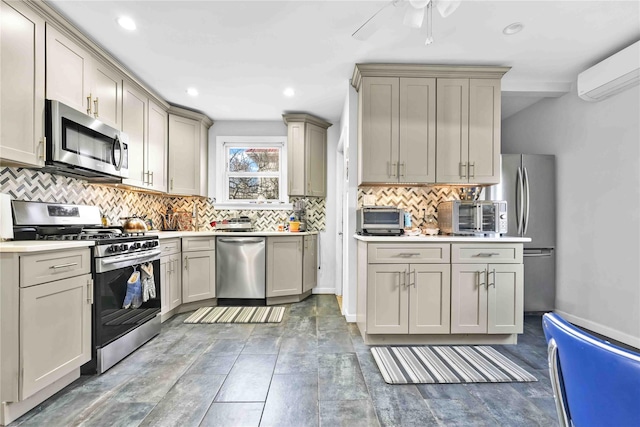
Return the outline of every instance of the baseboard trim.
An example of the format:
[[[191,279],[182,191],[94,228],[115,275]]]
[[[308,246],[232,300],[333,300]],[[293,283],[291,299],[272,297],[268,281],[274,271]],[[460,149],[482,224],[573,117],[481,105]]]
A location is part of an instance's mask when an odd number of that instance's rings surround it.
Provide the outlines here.
[[[314,295],[315,294],[331,294],[335,295],[335,288],[323,287],[325,288],[316,287],[312,289]]]
[[[591,321],[565,312],[560,310],[555,310],[553,311],[569,322],[581,327],[592,331],[628,345],[640,349],[640,337],[636,337],[619,331],[596,322]]]
[[[355,323],[356,321],[356,315],[354,314],[350,314],[344,313],[344,316],[347,322],[350,323]]]

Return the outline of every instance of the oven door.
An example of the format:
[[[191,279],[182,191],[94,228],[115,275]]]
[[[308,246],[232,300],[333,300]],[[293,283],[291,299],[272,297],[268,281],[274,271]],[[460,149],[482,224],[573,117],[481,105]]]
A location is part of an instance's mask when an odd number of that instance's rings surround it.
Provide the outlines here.
[[[47,140],[47,163],[69,165],[102,174],[106,174],[122,178],[128,178],[128,148],[126,135],[115,129],[99,121],[57,101],[46,100]]]
[[[160,311],[161,303],[160,262],[159,257],[152,261],[126,267],[121,267],[108,271],[96,273],[94,283],[94,347],[101,348],[114,341],[147,322],[154,319]],[[153,270],[153,287],[156,295],[145,300],[142,269],[142,265],[152,264]],[[141,281],[139,289],[135,284],[127,283],[135,270],[139,272]],[[96,264],[100,263],[102,259],[97,259]],[[140,295],[134,290],[140,289]],[[139,306],[137,298],[141,298]]]

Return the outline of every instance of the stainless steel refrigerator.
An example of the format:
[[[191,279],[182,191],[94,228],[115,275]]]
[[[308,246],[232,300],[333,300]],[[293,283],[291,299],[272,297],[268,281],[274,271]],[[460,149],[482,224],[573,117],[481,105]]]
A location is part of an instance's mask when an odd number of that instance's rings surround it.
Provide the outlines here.
[[[556,192],[555,171],[555,157],[551,155],[503,154],[501,158],[501,183],[486,189],[485,198],[489,200],[507,200],[509,236],[520,236],[532,238],[531,242],[524,243],[524,312],[552,311],[555,307]]]

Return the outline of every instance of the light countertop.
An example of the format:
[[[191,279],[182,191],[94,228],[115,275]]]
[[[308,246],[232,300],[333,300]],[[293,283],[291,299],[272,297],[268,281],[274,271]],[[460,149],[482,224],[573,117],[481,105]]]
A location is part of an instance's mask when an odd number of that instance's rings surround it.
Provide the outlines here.
[[[530,242],[532,238],[524,237],[500,236],[499,237],[465,236],[438,235],[434,236],[420,235],[422,236],[370,236],[354,235],[355,239],[366,242],[392,243],[430,243],[484,243],[488,242],[497,243],[521,243]]]
[[[318,231],[296,232],[259,231],[249,232],[233,232],[211,231],[156,231],[154,232],[149,232],[146,234],[157,235],[161,239],[173,238],[192,237],[210,237],[223,236],[246,237],[259,236],[263,237],[276,236],[300,236],[318,234]]]
[[[45,251],[63,250],[68,249],[88,247],[94,246],[95,241],[80,240],[82,241],[61,241],[39,240],[32,240],[30,241],[12,241],[0,242],[0,253],[34,252]]]

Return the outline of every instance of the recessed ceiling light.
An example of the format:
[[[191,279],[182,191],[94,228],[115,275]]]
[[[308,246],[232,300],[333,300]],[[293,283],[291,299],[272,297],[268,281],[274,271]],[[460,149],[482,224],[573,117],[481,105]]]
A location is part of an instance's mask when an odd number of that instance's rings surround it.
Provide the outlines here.
[[[187,94],[191,96],[198,96],[198,90],[195,88],[191,87],[186,90]]]
[[[289,87],[284,90],[283,93],[286,97],[292,97],[296,94],[295,93],[294,89]]]
[[[503,34],[508,35],[513,35],[521,31],[524,27],[523,23],[518,22],[510,24],[503,29]]]
[[[125,16],[121,16],[117,21],[120,26],[130,31],[132,31],[136,29],[136,25],[132,18]]]

